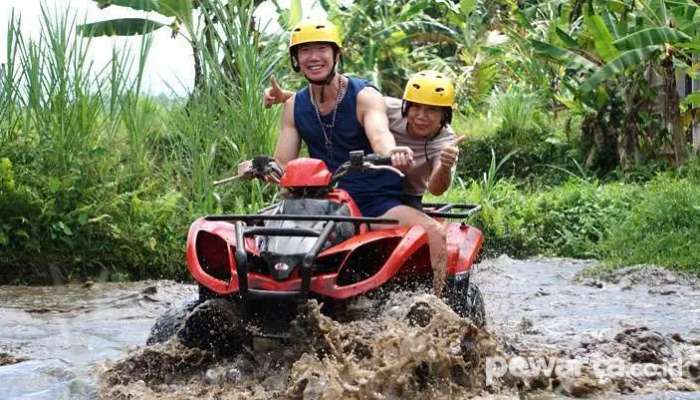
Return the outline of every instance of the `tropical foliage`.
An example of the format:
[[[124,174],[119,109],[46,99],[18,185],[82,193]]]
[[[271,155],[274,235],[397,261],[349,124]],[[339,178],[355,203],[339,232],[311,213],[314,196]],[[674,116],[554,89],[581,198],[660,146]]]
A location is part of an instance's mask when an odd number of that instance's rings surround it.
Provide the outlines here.
[[[484,211],[473,221],[487,233],[487,250],[519,256],[543,254],[602,258],[612,265],[649,262],[676,268],[697,269],[696,255],[699,164],[688,142],[700,94],[681,95],[697,75],[700,12],[691,0],[525,0],[349,1],[323,0],[318,3],[344,31],[344,72],[369,78],[388,95],[400,96],[407,74],[424,68],[439,69],[453,76],[459,91],[453,127],[470,138],[463,145],[455,187],[446,199],[481,202]],[[258,0],[94,0],[101,7],[126,7],[150,13],[146,17],[77,24],[74,13],[42,16],[43,33],[36,41],[21,35],[19,16],[13,17],[5,36],[8,62],[0,71],[0,282],[65,280],[89,277],[114,280],[153,277],[184,277],[183,246],[188,223],[203,213],[254,211],[272,198],[274,190],[259,183],[213,188],[213,180],[229,175],[240,160],[274,151],[280,111],[262,107],[261,93],[271,75],[293,87],[302,81],[288,68],[287,37],[253,18]],[[166,29],[191,43],[193,59],[177,61],[192,65],[196,79],[187,95],[154,98],[142,92],[141,79],[148,57],[151,31]],[[86,59],[91,36],[143,35],[142,47],[136,58],[116,51],[107,66],[95,66]],[[301,1],[296,0],[287,8],[272,0],[284,30],[305,16]]]
[[[532,5],[515,13],[519,26],[518,31],[527,35],[529,44],[536,54],[552,62],[556,67],[551,75],[561,82],[558,100],[573,112],[584,116],[583,131],[587,147],[586,165],[599,167],[606,171],[619,165],[625,168],[667,155],[673,164],[682,162],[689,119],[682,116],[677,88],[677,76],[679,72],[694,74],[693,52],[697,50],[699,7],[694,1],[599,1],[559,2],[555,12],[551,2]],[[544,9],[550,10],[549,18],[536,26],[531,20]]]

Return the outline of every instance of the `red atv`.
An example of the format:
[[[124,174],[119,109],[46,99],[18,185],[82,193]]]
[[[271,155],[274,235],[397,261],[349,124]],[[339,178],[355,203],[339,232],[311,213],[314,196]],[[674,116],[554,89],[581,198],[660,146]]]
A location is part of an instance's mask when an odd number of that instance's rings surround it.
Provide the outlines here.
[[[322,160],[301,158],[289,162],[283,175],[272,158],[260,155],[253,160],[253,176],[264,179],[275,173],[279,176],[283,199],[253,215],[222,215],[201,217],[192,224],[187,238],[187,262],[189,271],[199,286],[199,299],[183,308],[169,311],[152,328],[149,344],[160,342],[175,334],[188,345],[216,350],[223,353],[235,352],[251,333],[265,337],[285,338],[291,320],[296,316],[297,306],[312,297],[325,305],[323,311],[333,315],[343,309],[348,300],[390,285],[430,282],[432,277],[427,234],[421,226],[395,226],[396,220],[362,217],[356,204],[344,190],[335,188],[335,183],[349,172],[389,169],[401,174],[390,166],[390,159],[359,152],[351,152],[350,160],[332,174]],[[445,300],[460,316],[468,318],[477,326],[483,326],[485,321],[483,301],[479,289],[470,279],[470,270],[481,249],[483,238],[481,231],[464,223],[448,223],[447,227],[448,275]],[[479,210],[479,205],[423,204],[425,212],[434,218],[447,219],[469,217]],[[372,230],[369,224],[382,224],[382,229]],[[206,338],[200,333],[219,331]]]

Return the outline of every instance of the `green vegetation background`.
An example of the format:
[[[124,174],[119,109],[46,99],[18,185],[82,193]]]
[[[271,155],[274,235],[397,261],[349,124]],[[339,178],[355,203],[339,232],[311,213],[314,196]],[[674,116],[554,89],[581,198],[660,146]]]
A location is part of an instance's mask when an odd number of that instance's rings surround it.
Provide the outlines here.
[[[592,2],[591,10],[576,10],[577,1],[517,3],[506,1],[356,1],[346,9],[328,1],[322,2],[331,17],[346,30],[344,71],[371,79],[387,94],[399,96],[407,74],[427,67],[440,68],[452,74],[460,88],[455,130],[466,134],[454,189],[438,200],[482,203],[483,211],[471,221],[486,233],[486,254],[546,255],[603,259],[605,267],[648,263],[700,273],[700,253],[696,249],[700,235],[700,165],[686,140],[680,148],[675,147],[674,125],[687,135],[695,102],[676,99],[676,114],[654,104],[661,95],[670,98],[663,79],[669,55],[649,48],[637,64],[616,63],[618,70],[604,69],[618,59],[605,44],[619,43],[620,38],[607,37],[595,18],[600,16],[604,26],[620,28],[624,21],[628,34],[655,28],[634,26],[602,2]],[[7,28],[8,62],[0,77],[0,283],[46,283],[88,279],[121,280],[152,278],[187,279],[184,249],[188,225],[203,214],[255,211],[274,198],[274,188],[256,182],[214,188],[212,181],[232,174],[239,160],[273,152],[280,110],[263,108],[260,94],[273,73],[291,89],[303,84],[288,68],[285,38],[262,34],[251,21],[254,5],[247,2],[204,2],[217,30],[187,28],[197,59],[176,61],[200,66],[200,74],[194,90],[183,98],[151,98],[140,91],[140,80],[147,57],[149,38],[145,36],[140,56],[132,60],[116,50],[109,66],[90,65],[85,56],[90,41],[76,34],[76,15],[44,15],[42,38],[34,41],[20,35],[18,18]],[[674,41],[678,55],[685,49],[681,36],[647,37],[644,48]],[[692,74],[695,67],[689,60],[674,55],[672,72]],[[590,60],[599,57],[597,70],[575,58],[586,50]],[[289,23],[290,11],[280,9],[280,23]],[[656,71],[658,79],[646,79],[643,72]],[[592,90],[589,78],[599,81]],[[627,12],[653,12],[650,8]]]

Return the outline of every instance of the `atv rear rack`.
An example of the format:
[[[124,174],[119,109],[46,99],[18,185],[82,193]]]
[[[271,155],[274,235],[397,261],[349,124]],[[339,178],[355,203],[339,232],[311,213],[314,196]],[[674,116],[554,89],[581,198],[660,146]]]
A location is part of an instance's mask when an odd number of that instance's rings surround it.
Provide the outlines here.
[[[457,219],[468,218],[475,214],[481,210],[481,205],[475,204],[463,204],[441,203],[422,203],[423,211],[429,216],[437,218]],[[452,209],[467,210],[467,211],[460,213],[450,212]]]

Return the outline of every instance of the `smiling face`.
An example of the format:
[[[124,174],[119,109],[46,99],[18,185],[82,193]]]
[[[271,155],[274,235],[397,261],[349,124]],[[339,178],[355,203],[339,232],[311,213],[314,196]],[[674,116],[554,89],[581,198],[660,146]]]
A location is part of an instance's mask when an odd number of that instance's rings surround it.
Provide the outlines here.
[[[408,133],[413,136],[427,139],[438,133],[442,127],[442,122],[444,115],[444,107],[432,106],[412,102],[406,113]]]
[[[297,58],[301,72],[305,75],[306,78],[312,81],[320,81],[328,77],[334,67],[334,47],[331,43],[317,42],[307,44],[299,45],[297,52]]]

